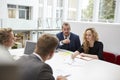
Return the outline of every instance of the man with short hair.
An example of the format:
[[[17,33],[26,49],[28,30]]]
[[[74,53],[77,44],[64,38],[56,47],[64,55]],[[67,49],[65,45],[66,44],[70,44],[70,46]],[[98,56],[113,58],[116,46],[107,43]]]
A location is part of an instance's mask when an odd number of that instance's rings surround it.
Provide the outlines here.
[[[70,24],[65,22],[64,24],[63,22],[62,28],[62,32],[59,33],[55,36],[57,36],[59,40],[59,44],[58,48],[63,49],[69,50],[74,52],[75,51],[81,47],[81,45],[80,41],[79,36],[69,31],[72,29],[70,28]]]
[[[53,76],[53,73],[51,68],[48,64],[44,63],[47,60],[51,59],[58,44],[58,40],[55,36],[48,34],[44,34],[40,36],[37,42],[34,53],[26,56],[21,57],[18,61],[15,62],[18,64],[20,71],[20,80],[55,80]],[[57,80],[65,80],[67,79],[63,76],[59,76],[58,75]]]

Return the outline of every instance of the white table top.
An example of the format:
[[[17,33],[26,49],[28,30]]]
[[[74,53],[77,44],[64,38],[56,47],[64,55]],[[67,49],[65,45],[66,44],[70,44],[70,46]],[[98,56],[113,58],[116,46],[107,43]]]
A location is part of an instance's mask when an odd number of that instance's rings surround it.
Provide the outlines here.
[[[24,48],[20,48],[16,49],[10,49],[9,51],[11,55],[12,55],[15,60],[20,58],[20,57],[24,55]]]
[[[69,80],[120,80],[120,66],[118,65],[103,61],[99,60],[90,60],[88,61],[76,58],[73,62],[70,58],[70,54],[71,54],[70,52],[60,51],[56,53],[55,53],[52,59],[45,62],[47,63],[52,67],[53,71],[53,75],[56,77],[58,75],[70,75],[70,76],[66,78]],[[16,50],[11,51],[13,50],[10,50],[10,53],[13,55],[19,56],[23,55],[24,49],[17,49],[19,50],[14,51]],[[19,54],[21,55],[18,55]]]

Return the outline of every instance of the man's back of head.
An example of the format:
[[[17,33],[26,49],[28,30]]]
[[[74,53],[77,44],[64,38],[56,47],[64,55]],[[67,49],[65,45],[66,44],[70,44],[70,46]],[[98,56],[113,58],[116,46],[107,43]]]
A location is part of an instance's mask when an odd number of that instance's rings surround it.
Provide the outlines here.
[[[48,55],[51,51],[54,51],[58,44],[58,39],[54,36],[51,34],[42,34],[39,38],[36,45],[35,52],[36,53],[42,57],[44,57]]]

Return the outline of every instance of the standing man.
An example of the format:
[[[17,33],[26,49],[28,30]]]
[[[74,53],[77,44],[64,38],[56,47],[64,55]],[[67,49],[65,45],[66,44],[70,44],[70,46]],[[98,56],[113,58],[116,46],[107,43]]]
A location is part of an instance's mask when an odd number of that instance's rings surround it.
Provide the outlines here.
[[[74,52],[75,51],[81,47],[81,45],[80,41],[79,36],[69,31],[72,29],[70,28],[70,24],[65,22],[64,24],[63,22],[62,28],[62,32],[59,33],[55,36],[57,36],[59,40],[59,44],[58,48],[63,49],[69,50]]]
[[[45,34],[41,35],[37,42],[34,53],[26,56],[22,56],[16,63],[17,63],[20,70],[20,80],[55,80],[53,76],[52,68],[47,64],[46,65],[45,61],[51,59],[54,53],[56,46],[57,48],[58,42],[58,41],[56,37],[49,34]],[[58,75],[57,80],[65,80],[67,79],[63,76],[59,76]]]

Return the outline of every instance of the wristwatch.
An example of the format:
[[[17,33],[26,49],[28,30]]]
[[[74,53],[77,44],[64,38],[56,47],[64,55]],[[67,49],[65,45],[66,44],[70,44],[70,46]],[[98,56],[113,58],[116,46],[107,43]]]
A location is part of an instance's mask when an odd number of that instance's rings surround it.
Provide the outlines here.
[[[62,39],[61,43],[64,44]]]

